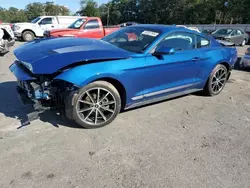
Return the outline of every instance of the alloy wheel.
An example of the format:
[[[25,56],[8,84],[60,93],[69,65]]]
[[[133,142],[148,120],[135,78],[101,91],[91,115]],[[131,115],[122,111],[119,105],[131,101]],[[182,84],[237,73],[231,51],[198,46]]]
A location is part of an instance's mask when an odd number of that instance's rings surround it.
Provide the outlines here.
[[[96,88],[92,88],[84,92],[78,99],[76,108],[78,115],[83,122],[90,125],[98,125],[102,124],[106,122],[115,114],[116,108],[116,102],[115,98],[112,93],[107,90],[103,88],[98,87]]]
[[[219,93],[223,88],[225,85],[227,78],[227,71],[225,69],[221,68],[219,69],[214,73],[211,84],[212,91],[215,93]]]
[[[32,38],[31,34],[26,34],[25,39],[28,41],[30,41]]]

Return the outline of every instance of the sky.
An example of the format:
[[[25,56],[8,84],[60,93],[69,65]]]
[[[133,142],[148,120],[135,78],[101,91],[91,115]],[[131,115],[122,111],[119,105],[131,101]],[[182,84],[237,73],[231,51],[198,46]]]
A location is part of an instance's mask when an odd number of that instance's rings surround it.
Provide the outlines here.
[[[35,0],[0,0],[0,7],[7,8],[11,7],[12,6],[20,9],[24,9],[27,4],[34,2],[40,2],[42,3],[48,1],[54,1],[56,4],[63,5],[67,6],[72,12],[76,12],[79,9],[80,5],[80,0],[39,0],[41,1]],[[99,4],[105,3],[109,1],[110,0],[96,0],[98,3]]]

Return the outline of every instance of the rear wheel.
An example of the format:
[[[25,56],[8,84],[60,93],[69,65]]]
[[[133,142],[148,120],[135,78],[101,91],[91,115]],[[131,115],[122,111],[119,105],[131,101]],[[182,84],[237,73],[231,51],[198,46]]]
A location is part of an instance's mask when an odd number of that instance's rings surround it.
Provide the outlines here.
[[[33,41],[35,37],[34,33],[30,31],[25,31],[24,33],[23,31],[22,37],[25,42]]]
[[[212,96],[217,95],[222,91],[227,81],[228,77],[228,73],[229,73],[227,69],[224,65],[220,64],[216,66],[211,73],[209,78],[204,89],[205,94],[208,95]]]
[[[75,98],[73,106],[73,119],[80,125],[85,128],[97,128],[102,127],[112,122],[116,117],[120,111],[121,107],[121,100],[118,92],[115,87],[111,84],[107,82],[103,81],[97,81],[87,85],[87,86],[83,87]]]
[[[241,44],[241,46],[245,46],[246,44],[246,39],[244,39]]]

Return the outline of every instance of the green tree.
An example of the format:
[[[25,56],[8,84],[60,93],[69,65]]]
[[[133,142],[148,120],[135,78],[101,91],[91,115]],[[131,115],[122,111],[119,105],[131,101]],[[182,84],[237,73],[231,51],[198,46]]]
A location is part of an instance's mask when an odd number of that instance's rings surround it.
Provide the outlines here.
[[[4,22],[9,22],[10,20],[8,15],[8,11],[5,9],[1,7],[0,8],[0,20]]]
[[[30,21],[39,16],[45,15],[45,8],[43,3],[35,2],[36,3],[31,3],[27,5],[25,10],[26,12],[26,14],[28,18]]]
[[[27,21],[27,17],[24,10],[20,10],[14,7],[10,7],[7,12],[7,16],[9,17],[8,22],[14,23],[17,22],[25,22]]]
[[[81,6],[81,10],[79,12],[80,15],[87,16],[100,16],[100,14],[97,2],[96,2],[93,0],[81,0],[80,4]]]

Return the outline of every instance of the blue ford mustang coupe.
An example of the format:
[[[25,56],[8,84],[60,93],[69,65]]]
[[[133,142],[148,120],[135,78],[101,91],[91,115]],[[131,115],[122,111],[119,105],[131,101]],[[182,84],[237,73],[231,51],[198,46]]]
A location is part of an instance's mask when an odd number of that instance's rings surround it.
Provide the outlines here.
[[[14,51],[17,60],[9,67],[18,80],[17,90],[23,102],[31,102],[38,113],[51,108],[60,109],[67,118],[72,119],[84,128],[94,128],[103,126],[112,122],[121,110],[127,109],[166,99],[175,97],[202,90],[206,94],[211,96],[219,94],[223,89],[229,77],[231,69],[237,58],[237,52],[235,48],[223,46],[214,39],[192,30],[180,27],[157,25],[139,25],[124,28],[100,40],[69,38],[54,38],[37,40],[23,45]]]

